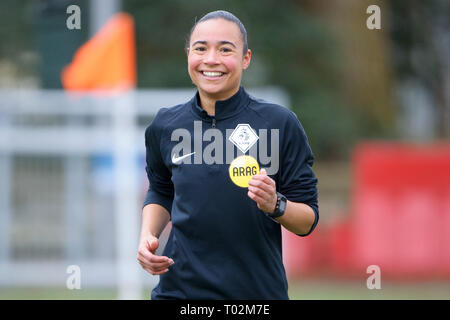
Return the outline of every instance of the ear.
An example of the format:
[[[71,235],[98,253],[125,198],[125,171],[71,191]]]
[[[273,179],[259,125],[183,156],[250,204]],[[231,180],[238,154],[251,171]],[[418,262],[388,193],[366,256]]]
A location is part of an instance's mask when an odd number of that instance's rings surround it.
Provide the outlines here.
[[[243,70],[247,69],[249,66],[251,59],[251,51],[249,48],[247,52],[244,56],[243,59]]]
[[[185,50],[188,57],[189,55],[189,47],[185,48]]]

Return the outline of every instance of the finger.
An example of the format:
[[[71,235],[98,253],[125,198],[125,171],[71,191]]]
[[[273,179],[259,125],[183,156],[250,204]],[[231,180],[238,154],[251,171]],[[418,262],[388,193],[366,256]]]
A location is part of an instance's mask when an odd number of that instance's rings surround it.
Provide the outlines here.
[[[151,274],[154,275],[160,275],[165,273],[169,270],[167,269],[160,271],[154,271],[148,268],[144,268],[144,270],[145,270]]]
[[[147,242],[149,250],[154,253],[157,249],[159,247],[159,243],[157,239],[155,238],[151,238],[153,239],[148,239]]]
[[[173,264],[173,260],[165,256],[160,256],[152,254],[150,258],[150,262],[153,263],[172,262]]]
[[[275,186],[272,185],[265,182],[265,181],[256,180],[254,181],[250,181],[249,184],[249,188],[252,187],[257,189],[261,189],[270,195],[271,195],[277,192],[276,191]]]
[[[140,256],[146,263],[159,262],[163,262],[167,261],[167,260],[160,256],[157,256],[152,253],[148,248],[143,248],[138,251],[138,257]],[[156,258],[156,262],[155,260]]]
[[[145,265],[141,264],[141,265],[144,269],[147,268],[152,271],[155,272],[163,271],[164,270],[169,269],[170,265],[161,265],[157,266],[153,264],[149,265]]]
[[[155,263],[151,262],[147,259],[140,255],[139,254],[138,259],[139,263],[144,267],[147,267],[153,269],[164,269],[169,267],[174,264],[173,260],[170,260],[166,262],[159,263]]]
[[[143,260],[150,264],[151,263],[156,263],[173,262],[173,260],[165,256],[160,256],[156,255],[149,251],[144,249],[138,251],[139,255],[143,257]]]
[[[264,199],[266,200],[264,201],[268,201],[272,200],[273,194],[271,191],[268,191],[262,188],[250,186],[248,188],[249,192],[250,191],[254,194]]]
[[[266,175],[267,176],[266,170],[263,168],[260,170],[260,174],[262,175]]]
[[[149,264],[151,268],[157,269],[168,268],[175,263],[174,262],[172,259],[170,259],[166,262],[159,263],[154,263],[152,262]]]
[[[271,185],[275,187],[275,182],[273,179],[266,175],[258,174],[259,175],[254,175],[250,181],[251,182],[255,183],[259,182],[263,182],[267,184]]]
[[[262,205],[266,202],[264,199],[250,191],[248,191],[248,196],[257,203],[257,204]]]

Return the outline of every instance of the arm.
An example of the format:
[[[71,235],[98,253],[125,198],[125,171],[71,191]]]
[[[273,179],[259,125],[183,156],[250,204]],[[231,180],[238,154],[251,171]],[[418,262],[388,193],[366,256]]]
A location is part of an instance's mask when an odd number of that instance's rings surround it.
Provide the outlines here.
[[[164,164],[161,154],[159,146],[160,137],[159,136],[160,129],[158,126],[157,115],[152,123],[145,131],[146,161],[146,170],[149,183],[149,187],[144,202],[142,214],[142,222],[138,253],[138,261],[145,270],[154,275],[159,275],[168,271],[168,267],[174,263],[172,259],[164,256],[157,256],[155,253],[159,245],[158,238],[170,219],[170,212],[172,204],[174,191],[171,179],[171,174]]]
[[[286,118],[283,128],[282,142],[279,151],[282,156],[281,159],[277,183],[267,175],[263,168],[260,174],[254,176],[250,182],[249,191],[248,196],[256,202],[260,210],[271,214],[275,209],[277,198],[276,192],[277,190],[288,199],[284,215],[275,219],[287,229],[292,232],[301,236],[305,236],[311,233],[315,228],[318,222],[319,216],[317,197],[317,180],[312,169],[314,158],[305,133],[297,117],[291,111]],[[272,150],[272,152],[277,152],[277,150]]]
[[[308,234],[312,227],[315,220],[315,214],[312,208],[307,204],[296,202],[288,201],[284,215],[275,219],[287,229],[296,234],[303,235]],[[264,212],[271,213],[275,210],[277,199],[276,188],[274,180],[267,176],[266,172],[263,168],[259,174],[254,176],[249,183],[249,189],[248,196],[257,203],[258,208]]]
[[[288,200],[286,208],[284,215],[275,219],[281,223],[285,228],[294,233],[300,235],[304,235],[309,233],[315,220],[315,216],[314,212],[312,208],[306,204],[302,203],[292,202]]]
[[[141,239],[145,237],[150,235],[156,238],[158,238],[166,226],[170,219],[170,214],[165,208],[160,205],[156,204],[149,204],[144,207],[142,211]]]
[[[158,256],[154,254],[159,245],[158,238],[170,219],[170,214],[165,208],[157,204],[150,204],[143,207],[142,218],[142,222],[140,239],[138,253],[138,260],[143,269],[154,275],[160,275],[168,271],[168,267],[174,263],[173,260],[165,256]]]

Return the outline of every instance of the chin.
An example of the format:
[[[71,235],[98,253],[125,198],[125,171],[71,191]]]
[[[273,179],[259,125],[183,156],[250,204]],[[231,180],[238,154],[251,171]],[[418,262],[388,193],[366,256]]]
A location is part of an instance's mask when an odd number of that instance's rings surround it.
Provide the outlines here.
[[[210,95],[218,95],[226,93],[228,90],[222,86],[206,85],[202,86],[199,86],[200,90],[201,90],[205,93],[209,94]]]

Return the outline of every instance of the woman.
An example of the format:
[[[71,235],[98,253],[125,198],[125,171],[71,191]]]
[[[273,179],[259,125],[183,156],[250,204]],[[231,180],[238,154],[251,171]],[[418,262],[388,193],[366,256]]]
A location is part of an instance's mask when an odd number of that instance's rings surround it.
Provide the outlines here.
[[[145,270],[154,275],[160,275],[160,282],[152,292],[152,299],[288,299],[286,276],[282,261],[281,226],[298,235],[305,236],[312,232],[318,222],[317,181],[312,170],[313,156],[304,131],[295,115],[286,108],[250,97],[241,86],[242,73],[250,64],[252,52],[248,49],[246,31],[240,20],[227,11],[215,11],[206,15],[193,26],[187,44],[188,72],[198,91],[189,102],[170,108],[162,108],[145,131],[147,171],[149,186],[142,213],[142,226],[138,257],[139,262]],[[168,221],[172,219],[172,229],[162,257],[155,254],[159,244],[158,239]],[[258,170],[260,164],[266,167]]]

